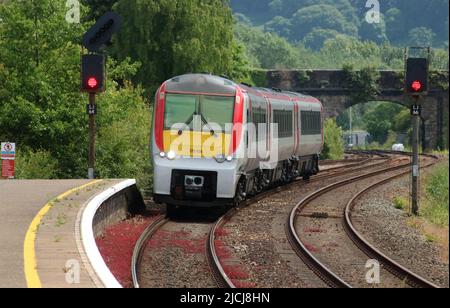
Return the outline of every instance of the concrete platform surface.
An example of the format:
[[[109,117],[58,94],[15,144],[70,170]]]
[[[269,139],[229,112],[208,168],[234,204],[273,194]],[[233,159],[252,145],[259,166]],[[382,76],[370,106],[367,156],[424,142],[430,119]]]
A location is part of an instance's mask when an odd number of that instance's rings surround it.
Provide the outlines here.
[[[70,192],[61,200],[54,201],[56,197],[75,188],[91,183],[87,180],[66,180],[48,181],[44,180],[20,181],[6,181],[0,181],[0,288],[24,288],[28,286],[24,268],[24,242],[33,220],[46,204],[49,210],[39,221],[32,233],[35,235],[34,248],[36,266],[32,269],[36,272],[42,287],[96,287],[100,286],[91,273],[88,265],[83,258],[83,253],[77,240],[76,231],[76,224],[82,209],[88,200],[117,181],[103,181],[93,183],[80,190]]]

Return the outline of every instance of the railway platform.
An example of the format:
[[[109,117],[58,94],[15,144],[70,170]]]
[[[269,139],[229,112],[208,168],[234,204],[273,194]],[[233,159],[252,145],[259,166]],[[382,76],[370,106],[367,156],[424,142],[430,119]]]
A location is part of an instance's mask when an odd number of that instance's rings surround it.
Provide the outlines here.
[[[80,180],[63,180],[51,181],[40,180],[36,181],[0,181],[0,288],[41,288],[81,288],[104,287],[86,257],[86,253],[81,242],[80,221],[83,210],[89,201],[112,186],[120,182],[119,180],[100,180],[96,181]]]

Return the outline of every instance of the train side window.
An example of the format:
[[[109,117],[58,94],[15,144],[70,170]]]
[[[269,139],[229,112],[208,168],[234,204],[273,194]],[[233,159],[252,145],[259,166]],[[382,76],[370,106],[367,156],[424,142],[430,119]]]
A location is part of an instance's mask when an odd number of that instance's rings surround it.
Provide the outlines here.
[[[275,124],[278,124],[278,134],[279,138],[288,138],[293,136],[293,113],[292,111],[284,110],[275,110],[273,115]]]
[[[301,114],[301,120],[302,134],[305,135],[317,135],[321,134],[321,128],[322,124],[321,123],[322,121],[320,112],[312,111],[302,111]]]
[[[260,129],[260,124],[266,124],[267,122],[267,114],[266,110],[260,107],[253,109],[253,124],[255,125],[256,133],[256,137],[258,141],[261,135]]]

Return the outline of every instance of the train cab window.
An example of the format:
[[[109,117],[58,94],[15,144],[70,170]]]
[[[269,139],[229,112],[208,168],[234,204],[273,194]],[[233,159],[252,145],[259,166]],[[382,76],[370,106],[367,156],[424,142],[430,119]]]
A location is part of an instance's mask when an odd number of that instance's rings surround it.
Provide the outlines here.
[[[234,105],[235,97],[229,97],[196,95],[166,94],[165,111],[165,129],[171,129],[175,125],[186,124],[191,131],[194,126],[193,124],[194,116],[200,116],[202,122],[200,126],[209,125],[215,130],[218,129],[214,127],[220,126],[221,131],[225,131],[226,127],[232,128],[234,112]]]
[[[321,112],[311,111],[301,111],[301,119],[302,135],[320,135],[322,131],[322,125]]]
[[[227,127],[231,130],[233,123],[234,109],[234,105],[235,97],[206,96],[200,96],[200,113],[208,123],[208,124],[213,123],[220,126],[223,132]]]
[[[289,138],[293,136],[293,113],[292,111],[280,110],[274,110],[273,116],[273,120],[274,124],[278,124],[278,134],[279,138]]]
[[[192,95],[184,95],[166,94],[165,111],[165,116],[164,121],[165,125],[165,129],[171,129],[175,124],[186,123],[186,125],[191,124],[185,122],[192,122],[188,120],[190,120],[192,116],[196,111],[196,105],[197,97]]]

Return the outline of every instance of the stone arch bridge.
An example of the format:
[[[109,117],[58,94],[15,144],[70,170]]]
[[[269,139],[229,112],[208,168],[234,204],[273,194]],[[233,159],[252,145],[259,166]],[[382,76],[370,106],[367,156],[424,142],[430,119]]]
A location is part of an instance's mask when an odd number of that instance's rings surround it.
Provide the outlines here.
[[[323,101],[326,117],[336,117],[348,108],[362,102],[355,102],[353,94],[358,91],[347,82],[347,72],[340,70],[276,70],[264,72],[265,86],[271,88],[278,88],[283,90],[299,92],[311,95]],[[422,101],[423,110],[421,136],[423,148],[427,150],[448,148],[448,128],[449,112],[448,71],[434,72],[430,81],[430,92]],[[365,101],[384,101],[396,103],[409,107],[412,103],[412,99],[403,93],[402,71],[380,71],[380,77],[378,81],[378,93]]]

